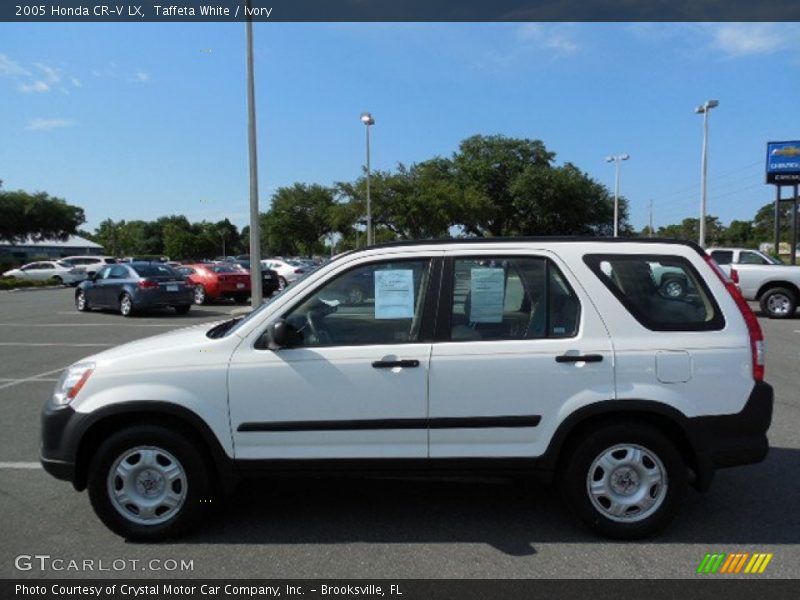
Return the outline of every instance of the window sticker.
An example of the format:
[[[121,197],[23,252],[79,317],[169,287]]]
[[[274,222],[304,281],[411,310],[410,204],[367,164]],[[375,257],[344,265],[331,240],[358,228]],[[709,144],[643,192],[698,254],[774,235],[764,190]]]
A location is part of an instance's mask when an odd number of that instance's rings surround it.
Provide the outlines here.
[[[409,269],[401,270],[381,270],[375,271],[374,279],[375,291],[375,319],[409,319],[414,317],[414,294],[413,271]]]
[[[469,320],[474,323],[499,323],[503,321],[505,281],[504,268],[471,268],[470,289],[470,311]]]

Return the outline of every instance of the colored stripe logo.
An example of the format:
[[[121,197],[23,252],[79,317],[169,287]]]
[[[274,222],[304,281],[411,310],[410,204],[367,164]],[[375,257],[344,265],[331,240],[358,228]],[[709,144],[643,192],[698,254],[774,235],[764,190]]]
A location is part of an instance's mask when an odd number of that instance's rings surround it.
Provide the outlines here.
[[[714,553],[710,553],[705,555],[698,567],[696,573],[701,574],[760,574],[765,572],[767,566],[773,557],[773,553]]]

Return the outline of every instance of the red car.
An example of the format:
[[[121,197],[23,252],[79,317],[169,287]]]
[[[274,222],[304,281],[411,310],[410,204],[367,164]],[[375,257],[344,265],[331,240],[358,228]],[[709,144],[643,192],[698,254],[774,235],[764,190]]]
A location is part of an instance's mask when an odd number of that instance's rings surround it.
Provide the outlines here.
[[[185,276],[188,281],[194,285],[194,302],[199,305],[204,303],[222,298],[231,298],[240,303],[246,302],[250,296],[251,287],[249,274],[232,265],[226,264],[192,264],[179,267],[178,271]]]

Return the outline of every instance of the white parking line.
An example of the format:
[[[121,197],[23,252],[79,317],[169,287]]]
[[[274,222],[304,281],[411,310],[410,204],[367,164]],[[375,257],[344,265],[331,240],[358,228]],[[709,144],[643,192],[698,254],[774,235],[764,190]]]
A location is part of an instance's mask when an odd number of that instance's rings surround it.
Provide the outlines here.
[[[4,389],[22,383],[37,380],[42,377],[43,377],[57,373],[59,373],[68,367],[61,367],[63,368],[56,369],[46,372],[34,375],[27,378],[19,379],[12,382],[6,383],[0,385],[0,389]]]
[[[26,378],[22,379],[16,378],[0,378],[0,383],[15,382],[55,382],[59,380],[56,378],[38,378],[34,379]]]
[[[71,347],[109,347],[115,344],[103,343],[34,343],[0,342],[0,346],[9,347],[9,346],[20,347],[52,347],[56,346]]]
[[[0,469],[41,469],[42,467],[39,462],[0,462]]]

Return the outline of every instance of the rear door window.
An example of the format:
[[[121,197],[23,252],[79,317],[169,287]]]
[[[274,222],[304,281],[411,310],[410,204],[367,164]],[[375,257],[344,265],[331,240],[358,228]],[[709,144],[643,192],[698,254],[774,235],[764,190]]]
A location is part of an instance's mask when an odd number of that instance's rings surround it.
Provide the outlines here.
[[[647,328],[656,331],[702,331],[723,329],[725,322],[718,305],[699,274],[687,259],[678,256],[662,255],[585,255],[584,262],[634,317]]]
[[[543,257],[478,257],[454,259],[453,272],[453,292],[451,312],[450,339],[456,341],[513,340],[574,337],[577,333],[580,310],[578,299],[556,266]]]
[[[710,255],[717,263],[719,265],[727,265],[733,263],[733,251],[716,250],[711,252]]]

